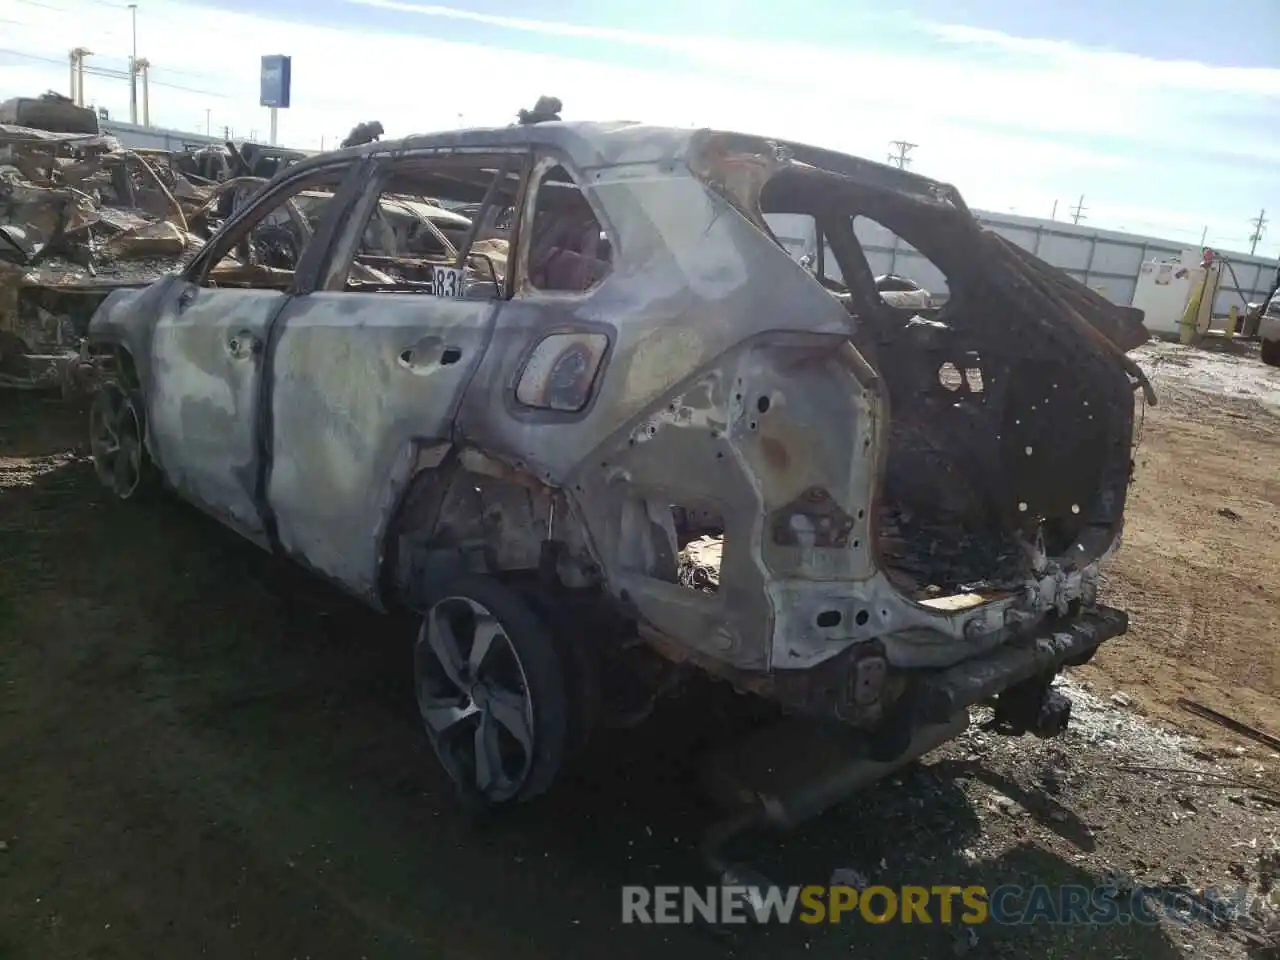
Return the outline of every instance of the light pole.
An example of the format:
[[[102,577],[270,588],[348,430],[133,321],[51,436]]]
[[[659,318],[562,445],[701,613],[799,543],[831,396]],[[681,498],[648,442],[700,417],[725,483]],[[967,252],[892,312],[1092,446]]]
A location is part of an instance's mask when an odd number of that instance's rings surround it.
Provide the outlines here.
[[[94,54],[85,47],[76,47],[70,51],[71,75],[71,98],[79,107],[84,105],[84,58]]]
[[[135,72],[141,75],[142,81],[141,108],[142,123],[144,127],[150,128],[149,109],[149,70],[150,64],[148,58],[135,58],[134,64]]]
[[[138,120],[137,87],[137,3],[129,3],[128,8],[131,12],[131,24],[132,44],[130,62],[130,122],[136,125]]]

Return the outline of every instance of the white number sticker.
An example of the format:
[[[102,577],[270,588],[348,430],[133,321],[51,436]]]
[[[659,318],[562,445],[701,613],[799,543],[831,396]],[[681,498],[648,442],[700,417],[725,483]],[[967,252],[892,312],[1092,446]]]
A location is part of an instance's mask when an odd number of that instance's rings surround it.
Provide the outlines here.
[[[440,297],[457,298],[461,296],[463,285],[463,272],[454,267],[433,266],[432,285],[434,295]]]

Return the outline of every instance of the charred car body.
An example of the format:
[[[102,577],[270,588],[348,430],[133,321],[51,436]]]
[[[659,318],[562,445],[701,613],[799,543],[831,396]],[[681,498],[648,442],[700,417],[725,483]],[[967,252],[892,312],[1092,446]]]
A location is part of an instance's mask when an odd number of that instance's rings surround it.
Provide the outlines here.
[[[308,159],[279,175],[232,218],[179,275],[109,297],[90,323],[91,348],[114,372],[94,402],[91,438],[100,476],[124,498],[137,497],[155,477],[265,548],[293,558],[381,609],[408,608],[422,614],[414,678],[425,727],[444,765],[462,789],[493,804],[530,797],[548,787],[566,750],[597,723],[635,718],[648,698],[692,666],[848,732],[878,761],[911,756],[962,729],[969,706],[998,695],[996,721],[1007,732],[1057,733],[1069,707],[1048,685],[1062,666],[1082,662],[1126,627],[1126,614],[1097,603],[1097,566],[1119,542],[1130,466],[1135,388],[1149,389],[1124,351],[1146,340],[1140,312],[1118,307],[979,226],[953,188],[909,173],[811,147],[718,132],[555,122],[379,143]],[[927,313],[883,298],[852,229],[855,216],[872,217],[929,257],[949,279],[948,303]],[[380,210],[397,198],[474,214],[446,243],[372,242]],[[811,215],[843,280],[792,260],[767,226],[773,213]],[[304,193],[328,197],[315,219],[265,264],[250,239]]]

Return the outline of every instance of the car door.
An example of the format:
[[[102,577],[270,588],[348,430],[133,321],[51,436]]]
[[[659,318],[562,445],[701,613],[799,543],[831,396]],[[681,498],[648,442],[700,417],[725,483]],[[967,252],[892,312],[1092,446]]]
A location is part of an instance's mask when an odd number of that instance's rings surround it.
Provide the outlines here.
[[[391,181],[422,164],[411,156],[385,158],[343,227],[315,289],[292,300],[281,314],[274,337],[269,385],[271,421],[266,497],[278,546],[354,592],[376,602],[380,537],[410,474],[424,463],[438,463],[453,436],[454,416],[463,393],[487,347],[500,303],[498,288],[463,290],[458,272],[444,261],[459,252],[401,259],[416,261],[420,280],[382,283],[370,278],[385,274],[367,267],[359,258],[371,219],[405,195]],[[510,204],[522,181],[525,150],[510,150],[490,156],[465,156],[453,179],[440,179],[415,191],[415,196],[454,199],[443,192],[472,174],[471,190],[502,192]],[[392,270],[381,255],[366,259]]]
[[[290,298],[303,271],[314,268],[314,260],[346,195],[339,190],[345,177],[353,176],[354,161],[317,168],[268,186],[230,220],[168,290],[159,310],[151,344],[153,378],[146,398],[151,452],[178,493],[250,538],[265,544],[263,517],[258,507],[260,417],[259,401],[271,325]],[[327,189],[337,194],[315,224],[300,217],[292,198],[306,188]],[[292,270],[279,266],[293,257]]]

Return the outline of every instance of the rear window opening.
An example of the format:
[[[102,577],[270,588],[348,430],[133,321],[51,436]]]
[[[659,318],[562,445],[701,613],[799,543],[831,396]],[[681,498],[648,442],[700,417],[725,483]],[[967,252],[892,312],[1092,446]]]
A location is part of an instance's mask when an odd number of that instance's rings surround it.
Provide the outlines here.
[[[875,541],[881,568],[903,594],[936,607],[942,598],[988,594],[1017,586],[1050,558],[1067,568],[1096,559],[1112,542],[1119,526],[1128,474],[1127,417],[1132,417],[1132,396],[1125,378],[1063,319],[1062,303],[989,239],[966,212],[941,201],[875,187],[812,166],[786,166],[763,186],[759,199],[765,222],[783,249],[844,305],[853,318],[851,341],[886,381],[890,414],[888,451],[881,478]]]

